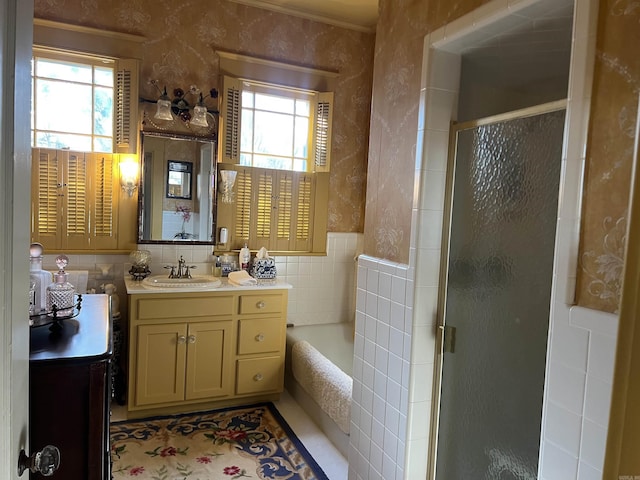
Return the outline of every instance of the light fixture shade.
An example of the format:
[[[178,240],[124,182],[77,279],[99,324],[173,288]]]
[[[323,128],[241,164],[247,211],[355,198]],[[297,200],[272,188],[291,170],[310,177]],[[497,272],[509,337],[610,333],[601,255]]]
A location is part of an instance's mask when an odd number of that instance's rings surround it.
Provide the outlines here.
[[[233,170],[220,170],[221,184],[221,201],[224,203],[234,203],[234,197],[233,186],[234,186],[237,174],[237,171]]]
[[[191,124],[202,127],[208,127],[207,116],[207,108],[202,105],[196,105],[194,108],[194,113],[192,118],[190,121]]]
[[[127,193],[129,197],[132,197],[134,192],[137,188],[139,170],[135,155],[125,157],[119,164],[120,170],[120,178],[122,189]]]
[[[171,101],[167,99],[160,98],[157,102],[157,110],[155,116],[156,119],[163,120],[173,120],[171,109]]]

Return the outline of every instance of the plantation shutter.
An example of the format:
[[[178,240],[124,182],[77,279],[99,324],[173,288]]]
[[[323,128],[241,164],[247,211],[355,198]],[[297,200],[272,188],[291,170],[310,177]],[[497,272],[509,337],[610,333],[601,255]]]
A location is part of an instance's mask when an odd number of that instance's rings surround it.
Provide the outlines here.
[[[297,189],[294,227],[295,225],[295,231],[292,240],[291,250],[310,251],[312,244],[313,220],[314,176],[310,174],[300,174],[300,178],[296,182]]]
[[[63,193],[63,248],[74,249],[88,248],[90,244],[89,239],[89,215],[87,201],[87,186],[88,182],[87,159],[84,153],[78,152],[68,152],[66,171],[64,176]]]
[[[319,93],[316,105],[314,128],[313,150],[314,172],[328,172],[330,168],[332,125],[333,101],[333,92],[327,92],[323,93]]]
[[[281,171],[278,176],[277,187],[277,191],[275,194],[276,204],[274,208],[275,234],[273,239],[271,248],[277,250],[291,250],[290,240],[292,236],[293,204],[293,190],[294,176],[293,172]]]
[[[59,206],[59,196],[62,192],[62,160],[58,156],[61,152],[49,149],[41,149],[35,148],[32,153],[32,233],[31,240],[42,244],[45,249],[57,249],[61,247],[61,236],[59,232],[59,227],[62,222],[61,210]]]
[[[117,248],[116,226],[117,222],[117,200],[119,196],[117,185],[116,163],[113,154],[105,154],[95,153],[90,155],[92,171],[90,199],[91,211],[91,239],[92,247],[96,249],[113,249]]]
[[[138,79],[139,61],[134,59],[119,59],[116,64],[114,96],[115,110],[114,152],[123,153],[137,153],[138,126]]]
[[[249,242],[249,238],[251,225],[252,199],[252,179],[251,170],[247,169],[239,169],[237,175],[235,184],[236,194],[235,199],[236,203],[235,230],[236,243],[240,243],[244,246],[244,242]]]
[[[255,204],[256,208],[253,231],[256,233],[252,243],[257,249],[264,245],[270,247],[271,236],[272,230],[272,210],[274,207],[274,200],[273,195],[275,180],[275,172],[271,170],[260,169],[256,169],[254,178],[256,194]]]
[[[223,80],[223,90],[220,101],[219,128],[220,128],[219,143],[219,161],[226,163],[238,164],[240,156],[240,120],[242,104],[241,99],[242,82],[236,78],[225,76]]]

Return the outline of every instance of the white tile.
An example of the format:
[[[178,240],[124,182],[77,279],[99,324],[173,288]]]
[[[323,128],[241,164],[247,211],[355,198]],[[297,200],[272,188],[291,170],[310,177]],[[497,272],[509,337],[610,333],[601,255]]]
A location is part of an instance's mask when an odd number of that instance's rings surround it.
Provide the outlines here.
[[[588,331],[570,326],[567,322],[557,321],[552,326],[553,332],[551,340],[551,358],[555,361],[585,372],[587,368],[589,337]]]
[[[403,304],[405,303],[406,284],[406,280],[399,277],[395,276],[392,277],[392,281],[391,300],[396,303]]]
[[[612,383],[604,381],[588,374],[586,382],[585,407],[584,417],[598,425],[607,428],[609,423],[609,414],[611,405],[612,387]]]
[[[377,298],[378,303],[377,308],[377,313],[379,320],[385,324],[389,325],[391,316],[391,303],[389,299],[382,297]]]
[[[421,190],[424,192],[421,199],[422,202],[420,206],[421,210],[428,210],[443,211],[444,207],[446,173],[437,171],[424,171],[421,181]]]
[[[564,480],[577,479],[578,461],[576,457],[569,454],[565,451],[549,443],[545,443],[541,461],[540,476],[546,480]]]
[[[391,327],[389,332],[389,351],[397,356],[401,356],[403,352],[403,346],[404,336],[402,332],[396,328]]]
[[[581,455],[581,460],[598,470],[602,470],[604,465],[604,461],[606,445],[607,432],[607,428],[595,424],[595,423],[585,420],[583,425]]]
[[[367,292],[366,298],[366,302],[365,311],[367,315],[376,318],[377,316],[378,297],[375,293]]]
[[[431,326],[414,326],[412,338],[412,364],[433,364],[435,361],[435,328]]]
[[[424,134],[424,143],[423,155],[424,161],[421,168],[426,171],[435,171],[446,172],[447,170],[449,151],[449,133],[446,131],[427,129]]]
[[[440,265],[441,253],[440,249],[432,248],[420,248],[418,254],[419,263],[420,267],[416,270],[416,285],[419,287],[438,287],[440,276]]]
[[[566,366],[562,364],[552,361],[549,370],[548,391],[547,398],[562,407],[578,415],[582,416],[586,377],[584,373]]]
[[[616,342],[615,338],[593,332],[590,337],[588,375],[596,377],[604,381],[613,383],[613,374],[615,362]]]
[[[367,272],[367,278],[366,283],[367,287],[367,291],[373,293],[378,294],[378,278],[379,272],[370,268]]]
[[[450,127],[451,120],[455,119],[457,108],[458,93],[454,92],[430,88],[427,90],[426,103],[426,108],[425,129],[432,130],[436,130],[448,132]]]
[[[460,69],[461,60],[460,55],[450,53],[440,50],[434,50],[430,52],[429,67],[429,88],[441,89],[451,91],[459,91]]]
[[[389,299],[391,298],[391,291],[392,277],[389,273],[380,272],[378,279],[378,294],[382,297]]]
[[[578,473],[577,479],[582,480],[603,480],[603,474],[602,470],[598,470],[587,464],[583,462],[579,462]]]
[[[424,452],[428,452],[428,440],[425,438],[419,438],[408,441],[407,448],[409,452],[407,460],[406,469],[407,472],[411,472],[411,478],[426,478],[427,464],[427,456]]]
[[[388,375],[388,363],[389,353],[387,349],[382,346],[378,344],[376,347],[375,363],[374,365],[377,371],[384,375]]]
[[[545,439],[562,448],[575,457],[579,457],[582,423],[582,418],[578,415],[571,412],[551,402],[547,402],[545,420]]]

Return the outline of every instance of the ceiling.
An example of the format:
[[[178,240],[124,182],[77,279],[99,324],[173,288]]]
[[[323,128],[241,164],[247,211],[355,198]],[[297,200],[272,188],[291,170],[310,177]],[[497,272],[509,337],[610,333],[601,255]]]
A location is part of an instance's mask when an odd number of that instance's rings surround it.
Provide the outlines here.
[[[378,0],[230,0],[234,2],[315,20],[347,28],[374,33],[378,15]]]

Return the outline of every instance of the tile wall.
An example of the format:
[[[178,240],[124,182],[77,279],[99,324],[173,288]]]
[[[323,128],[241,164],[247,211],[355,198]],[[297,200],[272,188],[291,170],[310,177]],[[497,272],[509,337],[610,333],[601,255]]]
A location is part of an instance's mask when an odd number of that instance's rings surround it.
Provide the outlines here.
[[[299,325],[353,321],[355,313],[355,271],[357,264],[355,259],[361,250],[362,234],[354,233],[328,233],[326,256],[282,256],[276,257],[278,277],[293,286],[289,293],[288,322]],[[103,285],[109,283],[116,285],[122,314],[126,316],[126,291],[124,285],[124,277],[132,264],[128,255],[68,255],[70,262],[68,270],[85,270],[89,271],[87,289],[94,289],[96,293],[103,293]],[[139,248],[149,250],[152,256],[151,270],[153,275],[165,273],[163,265],[175,265],[180,255],[191,265],[198,266],[193,273],[211,274],[213,262],[212,250],[210,246],[148,245],[139,245]],[[43,269],[56,271],[55,256],[44,254]]]
[[[480,25],[487,25],[503,17],[513,2],[495,0],[476,12],[433,32],[425,38],[423,78],[416,150],[416,180],[409,265],[389,264],[382,260],[362,256],[358,272],[354,389],[349,467],[349,480],[427,478],[432,417],[433,375],[435,363],[435,335],[447,146],[449,123],[456,116],[460,65],[460,55],[446,49],[448,38],[460,39]],[[602,478],[618,318],[614,315],[573,306],[576,279],[580,204],[594,54],[598,0],[576,2],[565,147],[563,155],[550,331],[543,413],[539,475],[542,480],[589,480]],[[402,331],[403,344],[389,342],[392,335]],[[389,291],[385,274],[395,281],[395,294]],[[399,409],[395,407],[396,391],[401,391]],[[389,315],[389,305],[395,307],[395,314]],[[525,7],[536,2],[521,2]]]

